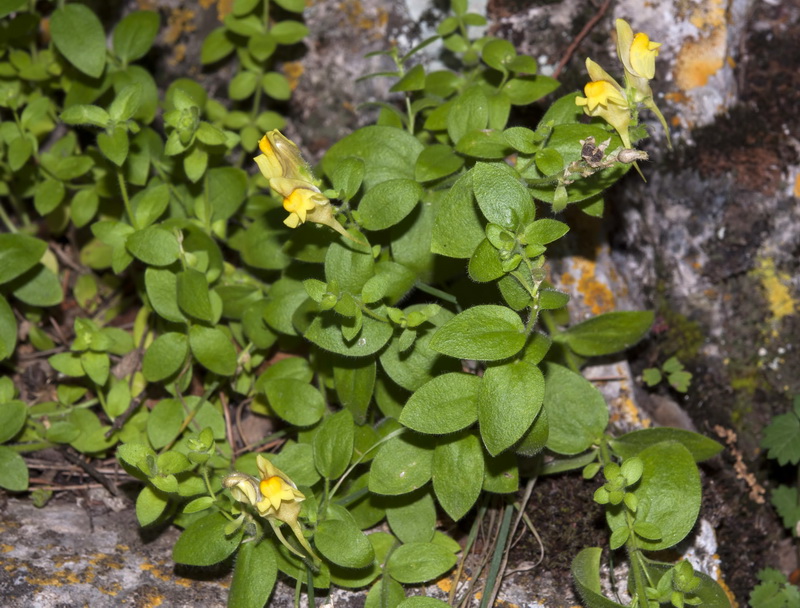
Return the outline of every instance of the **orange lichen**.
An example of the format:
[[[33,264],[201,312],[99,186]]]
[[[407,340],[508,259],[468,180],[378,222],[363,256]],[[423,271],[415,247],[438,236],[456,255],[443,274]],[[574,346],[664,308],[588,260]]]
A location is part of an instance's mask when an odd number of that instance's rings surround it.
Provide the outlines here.
[[[286,62],[283,67],[283,70],[287,78],[289,85],[292,90],[295,90],[304,71],[304,67],[300,61],[296,61],[294,62]]]
[[[720,586],[723,590],[728,598],[731,604],[731,608],[739,608],[739,604],[736,600],[734,593],[732,591],[724,581],[721,569],[718,566],[716,569],[716,581]],[[715,558],[718,559],[718,555],[714,555]]]
[[[705,30],[726,26],[726,9],[724,0],[707,0],[695,6],[689,19],[692,24],[700,30]]]
[[[674,74],[676,84],[680,90],[686,91],[706,85],[710,77],[717,73],[723,66],[726,55],[726,28],[718,28],[695,40],[687,40],[678,52],[676,57]]]
[[[0,552],[4,553],[8,553],[14,549],[14,547],[10,545],[0,543]]]
[[[599,280],[595,275],[596,264],[590,260],[578,258],[575,261],[576,269],[580,270],[581,277],[578,282],[577,289],[579,293],[583,296],[583,302],[595,316],[596,315],[614,310],[616,302],[615,296],[608,286]]]
[[[793,196],[797,198],[800,198],[800,173],[797,174],[795,178],[793,192]]]
[[[171,569],[164,564],[158,565],[150,563],[144,563],[139,567],[143,570],[150,573],[154,577],[166,582],[170,582],[176,584],[186,587],[190,587],[190,581],[187,579],[176,578],[172,573]]]
[[[448,578],[437,581],[437,585],[443,592],[448,593],[451,591],[453,585],[453,581]]]
[[[174,45],[184,33],[190,33],[195,31],[197,26],[195,25],[194,20],[196,15],[195,11],[187,9],[176,8],[171,11],[168,17],[167,24],[167,29],[164,35],[164,41],[169,45]]]

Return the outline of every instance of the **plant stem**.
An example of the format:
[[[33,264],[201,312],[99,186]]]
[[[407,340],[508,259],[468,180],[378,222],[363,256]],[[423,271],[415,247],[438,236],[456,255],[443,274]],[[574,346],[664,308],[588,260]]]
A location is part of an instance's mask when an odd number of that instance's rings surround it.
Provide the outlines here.
[[[130,222],[134,229],[138,230],[138,224],[134,215],[127,189],[126,183],[123,175],[121,169],[118,168],[116,171],[121,194],[124,206]]]
[[[3,223],[8,231],[12,233],[17,233],[18,229],[7,214],[3,206],[0,204],[0,219]]]

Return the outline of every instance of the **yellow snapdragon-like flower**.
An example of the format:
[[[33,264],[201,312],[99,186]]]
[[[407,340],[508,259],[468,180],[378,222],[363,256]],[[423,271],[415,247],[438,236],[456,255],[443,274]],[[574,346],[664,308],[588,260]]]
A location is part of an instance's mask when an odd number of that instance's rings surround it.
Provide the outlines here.
[[[296,144],[284,136],[277,129],[267,133],[259,142],[260,155],[254,158],[262,175],[267,179],[273,192],[283,198],[284,209],[290,213],[284,221],[285,225],[294,228],[308,221],[328,226],[346,238],[356,241],[334,217],[334,211],[329,199],[323,195],[315,184],[313,175]]]
[[[659,54],[658,50],[662,43],[653,42],[646,33],[634,33],[629,23],[621,18],[615,21],[617,37],[617,54],[624,67],[626,84],[633,100],[642,104],[653,112],[661,123],[667,137],[668,144],[671,148],[669,132],[665,118],[655,103],[649,81],[655,77],[655,59]]]
[[[284,473],[263,456],[259,454],[256,460],[260,479],[238,472],[232,473],[223,479],[222,486],[229,489],[234,500],[251,505],[263,517],[269,522],[278,540],[288,549],[299,556],[304,556],[287,542],[280,529],[281,522],[287,524],[302,547],[314,558],[319,559],[305,538],[299,518],[301,504],[306,498],[304,494],[298,490],[295,483]]]
[[[629,105],[622,87],[596,63],[590,59],[586,59],[587,70],[592,80],[584,88],[585,97],[576,97],[575,103],[584,108],[584,112],[588,115],[601,117],[613,127],[619,134],[626,148],[631,148],[629,131],[631,116]]]

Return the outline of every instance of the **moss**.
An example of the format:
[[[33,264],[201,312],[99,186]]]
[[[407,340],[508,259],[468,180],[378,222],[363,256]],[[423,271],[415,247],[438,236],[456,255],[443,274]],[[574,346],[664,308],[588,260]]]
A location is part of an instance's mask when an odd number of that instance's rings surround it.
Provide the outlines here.
[[[676,356],[681,362],[686,363],[696,359],[705,340],[704,334],[700,324],[668,307],[660,307],[659,315],[663,320],[667,328],[662,339],[662,346],[665,357]]]

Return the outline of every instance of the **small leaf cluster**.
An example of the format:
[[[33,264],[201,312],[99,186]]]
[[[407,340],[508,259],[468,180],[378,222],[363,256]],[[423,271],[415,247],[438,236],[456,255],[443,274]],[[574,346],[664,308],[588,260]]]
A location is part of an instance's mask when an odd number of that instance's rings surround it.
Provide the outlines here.
[[[281,9],[289,13],[302,13],[305,7],[305,0],[234,0],[230,13],[224,17],[222,26],[213,30],[203,41],[200,58],[202,65],[211,66],[220,65],[235,55],[236,60],[235,75],[228,84],[227,93],[231,104],[223,104],[216,100],[208,100],[208,111],[217,127],[237,131],[243,150],[253,152],[264,132],[285,127],[285,119],[277,111],[262,108],[262,95],[281,103],[289,99],[292,91],[291,84],[285,75],[274,69],[275,56],[281,46],[289,46],[302,42],[309,30],[302,22],[292,18],[274,19],[272,15]]]
[[[800,441],[800,396],[795,396],[791,410],[787,413],[776,415],[764,429],[761,447],[768,450],[767,456],[777,461],[782,466],[787,465],[798,466],[800,462],[800,449],[798,445]],[[785,527],[791,531],[794,537],[800,536],[800,496],[797,486],[789,486],[781,484],[771,492],[770,500],[781,518]]]
[[[790,583],[785,575],[773,568],[767,568],[758,572],[757,576],[760,582],[752,591],[749,598],[750,604],[753,608],[789,608],[800,604],[800,591],[796,585]]]
[[[653,387],[657,385],[665,378],[670,386],[680,393],[686,393],[691,383],[692,376],[691,372],[686,371],[683,365],[674,355],[668,359],[660,368],[654,367],[643,370],[642,379],[648,387]]]

